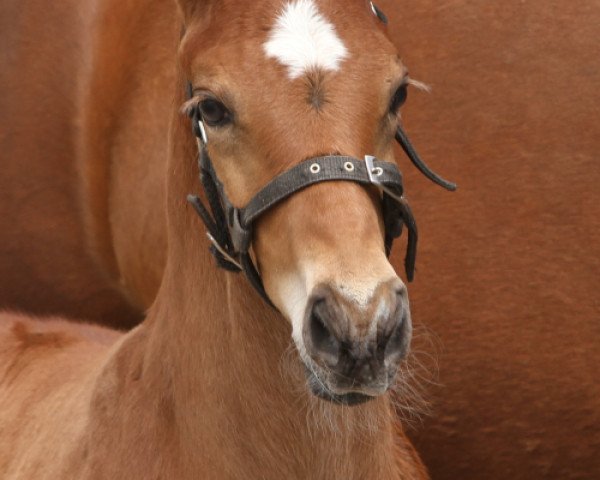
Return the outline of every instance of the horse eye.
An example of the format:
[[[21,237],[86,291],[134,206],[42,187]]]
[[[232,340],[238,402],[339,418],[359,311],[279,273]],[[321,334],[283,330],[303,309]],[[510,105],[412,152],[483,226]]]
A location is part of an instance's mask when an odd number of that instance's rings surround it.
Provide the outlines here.
[[[231,115],[227,108],[220,101],[213,99],[205,99],[199,103],[199,109],[201,117],[209,126],[220,126],[229,122],[231,118]]]
[[[395,93],[391,101],[390,106],[390,112],[395,114],[402,105],[406,102],[407,98],[407,86],[406,84],[399,87]]]

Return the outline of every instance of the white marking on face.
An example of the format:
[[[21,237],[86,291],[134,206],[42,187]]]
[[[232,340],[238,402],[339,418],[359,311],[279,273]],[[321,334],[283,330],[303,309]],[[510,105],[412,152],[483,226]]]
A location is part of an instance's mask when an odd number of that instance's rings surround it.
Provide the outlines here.
[[[338,286],[339,291],[350,301],[355,303],[359,307],[364,308],[368,305],[370,300],[379,284],[388,279],[373,279],[375,281],[368,281],[372,279],[366,279],[361,278],[354,281],[345,283]]]
[[[368,268],[354,268],[346,272],[341,278],[337,279],[337,287],[341,294],[345,296],[349,301],[353,302],[359,307],[364,308],[368,306],[378,286],[383,283],[397,277],[396,273],[388,260],[384,258],[372,262]]]
[[[336,33],[335,28],[319,11],[313,0],[295,0],[287,4],[276,20],[275,24],[270,33],[268,41],[263,46],[267,57],[276,59],[288,68],[288,74],[291,79],[298,78],[306,72],[317,69],[332,71],[339,70],[341,62],[348,57],[349,53],[342,41]]]
[[[304,316],[308,298],[306,283],[304,279],[301,275],[288,274],[278,282],[277,287],[279,291],[278,296],[282,301],[282,311],[289,319],[292,325],[292,336],[302,356],[306,356],[304,342],[302,336]]]

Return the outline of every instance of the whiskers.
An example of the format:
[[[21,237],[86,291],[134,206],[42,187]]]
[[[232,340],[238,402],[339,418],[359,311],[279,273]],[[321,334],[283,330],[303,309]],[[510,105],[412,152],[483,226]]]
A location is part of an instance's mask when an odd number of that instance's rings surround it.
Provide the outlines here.
[[[375,433],[388,424],[390,419],[381,414],[382,410],[374,404],[382,399],[377,399],[357,406],[341,405],[322,399],[310,392],[314,390],[329,391],[321,379],[329,377],[329,373],[316,365],[308,358],[302,360],[294,344],[290,341],[290,344],[282,355],[279,366],[279,370],[286,387],[294,393],[297,411],[304,416],[307,429],[311,437],[334,433],[341,437],[358,433]],[[306,375],[306,368],[313,375]]]
[[[279,370],[286,388],[293,392],[296,410],[305,418],[307,430],[312,438],[326,434],[343,437],[349,435],[358,436],[366,441],[370,437],[400,420],[402,424],[413,428],[422,423],[424,417],[431,413],[430,390],[436,386],[438,374],[437,355],[439,343],[433,334],[423,326],[417,326],[413,334],[413,347],[407,359],[403,361],[388,393],[363,404],[353,406],[336,404],[318,397],[310,391],[329,391],[324,381],[330,374],[321,367],[316,365],[308,358],[302,359],[293,342],[291,342],[280,359]],[[392,408],[382,408],[382,402],[390,402]],[[306,375],[306,369],[313,374]]]
[[[423,423],[423,418],[432,414],[431,390],[440,386],[438,381],[439,375],[438,355],[440,350],[440,341],[425,325],[416,325],[413,330],[412,347],[408,357],[400,366],[394,382],[390,389],[390,397],[396,413],[404,424],[413,428]]]

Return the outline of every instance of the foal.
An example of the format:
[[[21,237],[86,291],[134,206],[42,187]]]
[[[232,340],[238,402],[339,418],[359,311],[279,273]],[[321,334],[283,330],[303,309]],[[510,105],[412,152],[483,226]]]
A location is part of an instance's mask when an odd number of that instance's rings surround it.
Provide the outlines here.
[[[299,192],[258,219],[252,244],[265,290],[276,309],[265,303],[242,276],[216,270],[199,222],[184,198],[198,189],[195,141],[180,106],[199,108],[209,155],[233,205],[243,206],[276,175],[311,157],[339,153],[361,158],[366,152],[390,161],[398,112],[409,78],[367,1],[316,4],[313,0],[240,2],[179,0],[185,21],[169,142],[166,201],[168,244],[166,271],[156,299],[144,323],[126,335],[49,320],[43,324],[13,315],[3,316],[0,355],[0,471],[9,479],[291,478],[372,479],[426,478],[423,466],[397,425],[387,390],[408,347],[411,329],[406,290],[385,257],[383,225],[378,190],[349,182],[322,183]],[[298,356],[280,372],[292,337]],[[183,96],[186,82],[192,83],[192,101]]]

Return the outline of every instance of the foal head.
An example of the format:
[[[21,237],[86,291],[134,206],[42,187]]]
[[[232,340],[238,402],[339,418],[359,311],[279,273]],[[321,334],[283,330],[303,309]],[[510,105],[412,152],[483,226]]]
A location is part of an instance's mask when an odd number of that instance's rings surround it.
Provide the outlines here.
[[[410,79],[370,2],[363,0],[257,0],[253,2],[180,0],[186,27],[180,51],[181,62],[194,91],[191,102],[199,105],[209,141],[207,148],[230,201],[240,208],[277,175],[307,159],[322,155],[340,154],[361,158],[368,154],[392,163],[394,135]],[[385,393],[410,345],[411,323],[406,287],[398,277],[385,255],[380,193],[375,187],[365,187],[352,182],[334,181],[311,186],[285,200],[259,218],[254,229],[253,251],[267,294],[278,309],[291,322],[294,342],[306,367],[310,388],[315,395],[350,405]]]

